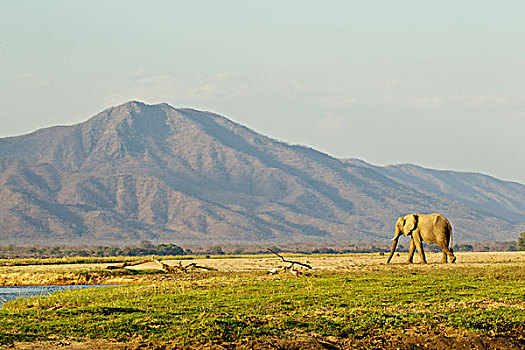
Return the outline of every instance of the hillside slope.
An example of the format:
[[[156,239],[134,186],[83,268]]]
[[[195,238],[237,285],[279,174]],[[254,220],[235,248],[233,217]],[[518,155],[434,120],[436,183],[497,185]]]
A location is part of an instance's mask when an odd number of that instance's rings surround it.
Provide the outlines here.
[[[216,114],[188,109],[176,109],[166,104],[146,105],[137,101],[105,110],[82,124],[46,128],[27,135],[0,139],[0,239],[5,243],[119,244],[135,242],[146,239],[156,242],[193,243],[381,240],[390,238],[396,217],[411,212],[441,212],[450,218],[457,236],[465,240],[515,239],[516,233],[525,222],[525,186],[497,180],[483,175],[433,171],[413,166],[377,167],[358,160],[340,160],[307,147],[289,145],[267,137]]]

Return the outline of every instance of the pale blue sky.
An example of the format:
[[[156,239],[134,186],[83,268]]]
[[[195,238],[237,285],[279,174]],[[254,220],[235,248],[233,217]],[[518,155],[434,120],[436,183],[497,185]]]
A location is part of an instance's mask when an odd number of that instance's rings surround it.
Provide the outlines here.
[[[525,2],[519,1],[142,1],[0,1],[0,137],[24,134],[46,126],[78,123],[104,109],[133,99],[151,103],[166,102],[176,107],[189,107],[216,112],[269,136],[289,142],[307,145],[338,157],[357,157],[374,164],[413,163],[432,168],[481,172],[504,179],[525,182]]]

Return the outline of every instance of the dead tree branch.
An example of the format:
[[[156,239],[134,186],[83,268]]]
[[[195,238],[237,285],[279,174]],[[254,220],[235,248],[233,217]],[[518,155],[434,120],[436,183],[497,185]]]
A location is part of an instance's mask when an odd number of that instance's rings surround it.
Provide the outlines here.
[[[196,263],[192,263],[188,265],[187,264],[186,268],[194,268],[201,269],[209,271],[218,271],[217,269],[209,267],[201,266],[196,264]]]
[[[129,262],[125,262],[121,264],[107,266],[107,269],[122,269],[126,267],[138,265],[151,262],[155,262],[160,265],[165,272],[170,273],[176,273],[181,272],[188,273],[190,269],[200,269],[210,271],[217,271],[217,269],[198,265],[195,263],[191,263],[186,266],[182,266],[182,262],[179,262],[179,265],[169,265],[152,256],[151,258],[144,259],[139,261]]]
[[[164,271],[170,273],[181,272],[188,273],[190,268],[191,269],[201,269],[209,271],[217,271],[217,269],[198,265],[195,263],[191,263],[185,266],[182,265],[182,262],[179,262],[179,265],[169,265],[157,259],[154,259],[155,262],[159,263]]]
[[[149,258],[137,261],[127,262],[121,263],[123,264],[111,265],[107,266],[107,269],[122,269],[129,266],[141,265],[142,264],[152,262],[155,260],[154,257],[150,257],[152,258]]]
[[[273,249],[268,248],[269,251],[281,258],[283,262],[289,263],[293,264],[290,266],[286,268],[288,269],[292,268],[294,264],[296,264],[305,267],[309,269],[313,269],[311,268],[313,267],[308,264],[306,264],[296,261],[287,260],[281,255],[272,250]]]

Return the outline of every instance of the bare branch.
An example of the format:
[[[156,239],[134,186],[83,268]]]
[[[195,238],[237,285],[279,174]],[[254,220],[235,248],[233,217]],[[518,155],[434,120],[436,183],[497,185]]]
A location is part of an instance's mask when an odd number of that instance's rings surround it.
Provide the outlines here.
[[[269,251],[281,258],[283,262],[289,263],[293,264],[291,266],[286,269],[288,269],[292,268],[294,264],[296,264],[305,267],[309,269],[313,269],[312,268],[310,265],[306,264],[296,261],[287,260],[282,256],[274,251],[272,249],[268,248]]]
[[[127,262],[121,263],[123,264],[111,265],[107,266],[107,269],[122,269],[129,266],[134,266],[143,264],[155,261],[154,257],[152,256],[153,257],[137,261]]]
[[[195,263],[192,263],[188,265],[187,264],[186,268],[194,268],[201,269],[209,271],[218,271],[217,269],[209,267],[202,266]]]
[[[189,272],[188,269],[201,269],[209,271],[217,271],[217,269],[198,265],[196,263],[192,263],[184,267],[180,261],[178,265],[169,265],[152,256],[151,258],[146,259],[138,261],[130,262],[125,262],[121,264],[107,266],[107,269],[121,269],[130,266],[134,266],[142,264],[151,262],[155,262],[159,264],[165,272],[172,273],[182,272],[187,273]]]
[[[164,263],[157,259],[154,260],[161,265],[164,271],[169,272],[167,273],[181,272],[188,273],[188,269],[192,268],[193,269],[201,269],[209,271],[217,271],[217,269],[198,265],[195,263],[190,263],[189,265],[185,266],[182,265],[182,262],[179,262],[179,265],[172,266]]]

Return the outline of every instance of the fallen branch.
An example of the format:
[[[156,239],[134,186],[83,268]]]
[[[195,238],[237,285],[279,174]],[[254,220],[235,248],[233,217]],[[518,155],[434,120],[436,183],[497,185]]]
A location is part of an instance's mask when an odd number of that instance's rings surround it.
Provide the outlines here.
[[[282,270],[282,267],[275,267],[277,268],[270,269],[268,272],[269,275],[273,275],[278,273],[281,268]]]
[[[144,259],[139,261],[127,262],[120,264],[107,266],[107,269],[122,269],[131,266],[141,265],[142,264],[151,262],[155,262],[159,264],[165,272],[172,273],[176,273],[181,272],[188,273],[188,269],[201,269],[209,271],[217,271],[217,269],[198,265],[195,263],[190,263],[189,265],[185,266],[182,265],[182,262],[179,262],[179,265],[169,265],[159,260],[153,256],[150,258]]]
[[[140,265],[146,263],[152,262],[155,260],[153,256],[150,258],[137,261],[127,262],[121,263],[123,264],[111,265],[107,266],[107,269],[122,269],[129,266],[133,266]]]
[[[188,272],[186,268],[182,266],[182,265],[180,262],[178,267],[177,265],[173,266],[169,265],[164,263],[159,260],[155,259],[155,263],[156,262],[161,265],[163,270],[166,272],[171,273],[182,272],[186,273]]]
[[[169,265],[157,259],[154,259],[154,261],[160,264],[165,272],[172,273],[181,272],[188,273],[188,269],[192,268],[197,269],[201,269],[209,271],[217,271],[217,269],[198,265],[196,263],[192,263],[186,266],[183,266],[181,261],[180,263],[179,261],[179,265]]]
[[[188,265],[187,264],[186,268],[192,267],[193,268],[201,269],[209,271],[218,271],[217,269],[209,267],[202,266],[195,264],[197,263],[192,263]]]
[[[312,268],[310,265],[306,264],[296,261],[287,260],[282,256],[274,251],[272,249],[268,248],[269,251],[281,258],[283,262],[289,263],[293,264],[292,265],[288,267],[284,267],[287,269],[291,269],[295,263],[296,264],[305,267],[309,269],[313,269]]]

